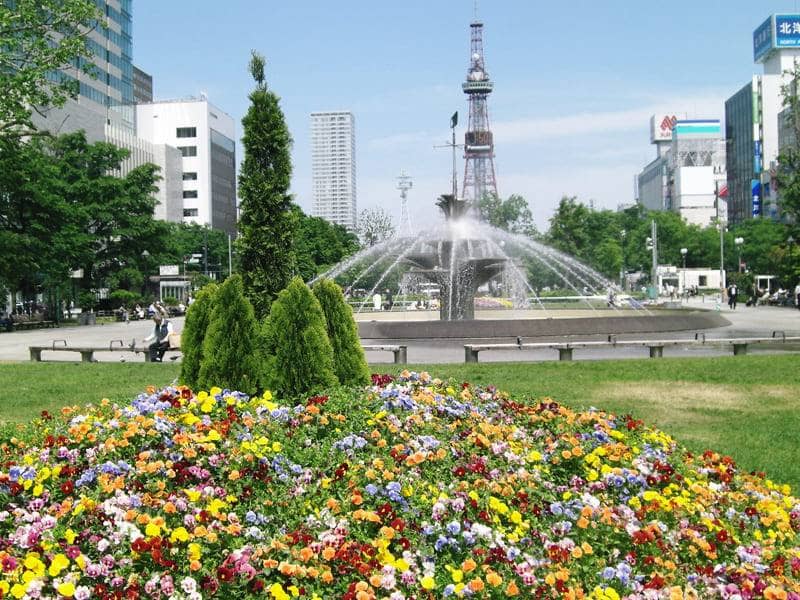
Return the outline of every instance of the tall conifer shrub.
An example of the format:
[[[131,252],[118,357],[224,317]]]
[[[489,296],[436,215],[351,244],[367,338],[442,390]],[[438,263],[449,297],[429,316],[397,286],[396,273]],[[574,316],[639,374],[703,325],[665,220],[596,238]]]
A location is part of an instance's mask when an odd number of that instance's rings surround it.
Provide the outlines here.
[[[333,369],[333,352],[327,335],[325,317],[317,299],[301,278],[295,276],[285,290],[281,291],[272,306],[269,317],[267,349],[268,354],[267,387],[287,396],[300,396],[337,384],[337,379]]]
[[[243,293],[242,281],[240,275],[232,275],[219,288],[211,314],[203,345],[203,356],[197,384],[202,390],[217,386],[250,394],[257,390],[259,369],[256,350],[257,344],[258,326],[252,306]]]
[[[211,313],[214,306],[216,294],[219,286],[213,282],[199,290],[194,301],[187,311],[183,330],[181,334],[181,348],[183,356],[181,366],[180,383],[196,389],[203,356],[203,345]]]
[[[360,386],[367,385],[370,381],[370,374],[365,358],[364,352],[359,339],[357,325],[353,317],[352,309],[346,302],[341,289],[334,281],[323,279],[314,285],[313,292],[320,304],[326,320],[328,337],[332,346],[334,359],[334,371],[340,383],[349,386]]]
[[[292,141],[277,96],[267,88],[264,71],[265,58],[253,51],[249,67],[257,87],[249,95],[251,105],[242,121],[244,157],[239,178],[239,193],[241,201],[237,247],[245,293],[253,305],[258,318],[262,319],[268,314],[272,302],[280,290],[286,287],[294,271],[293,239],[296,225],[289,188],[291,175],[290,149]]]

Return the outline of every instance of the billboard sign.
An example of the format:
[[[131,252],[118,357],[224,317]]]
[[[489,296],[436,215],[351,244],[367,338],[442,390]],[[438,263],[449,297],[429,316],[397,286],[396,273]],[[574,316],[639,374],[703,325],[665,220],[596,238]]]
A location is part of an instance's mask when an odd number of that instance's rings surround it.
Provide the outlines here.
[[[163,277],[164,276],[179,276],[179,265],[161,265],[159,268],[159,275]]]
[[[763,156],[762,143],[759,139],[754,142],[754,172],[758,174],[763,170]]]
[[[796,48],[800,47],[800,14],[788,14],[786,15],[775,15],[774,35],[776,48]]]
[[[651,115],[650,126],[650,135],[651,143],[653,143],[672,140],[672,130],[675,124],[678,120],[674,114],[668,114]]]
[[[761,184],[759,180],[753,179],[751,182],[752,210],[752,217],[758,217],[762,214],[761,204]]]
[[[754,62],[758,62],[772,50],[773,46],[773,17],[771,16],[755,30],[753,36],[753,40]]]

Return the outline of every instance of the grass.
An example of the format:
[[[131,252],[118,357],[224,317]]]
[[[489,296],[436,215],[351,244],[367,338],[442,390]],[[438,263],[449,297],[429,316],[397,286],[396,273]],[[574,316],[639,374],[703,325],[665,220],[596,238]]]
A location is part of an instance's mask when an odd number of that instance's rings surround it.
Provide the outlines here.
[[[517,396],[531,398],[548,397],[577,409],[591,406],[617,413],[628,413],[666,431],[695,452],[710,448],[732,456],[743,469],[763,471],[776,481],[790,483],[795,490],[800,489],[797,432],[800,428],[800,354],[727,357],[648,359],[641,360],[433,365],[408,365],[409,369],[428,371],[437,376],[483,384],[493,384]],[[177,364],[115,363],[0,363],[0,423],[25,422],[39,415],[42,410],[57,412],[62,406],[95,402],[104,397],[121,402],[131,398],[149,385],[162,386],[175,381],[179,368]],[[397,365],[373,365],[373,371],[399,372]]]

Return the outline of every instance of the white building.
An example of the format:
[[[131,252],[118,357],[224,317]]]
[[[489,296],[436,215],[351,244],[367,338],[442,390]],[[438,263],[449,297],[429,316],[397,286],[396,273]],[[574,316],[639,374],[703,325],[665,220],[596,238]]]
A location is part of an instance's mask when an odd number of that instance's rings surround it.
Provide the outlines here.
[[[231,235],[235,234],[237,217],[235,148],[235,127],[233,118],[211,104],[205,97],[182,100],[157,102],[136,105],[137,134],[153,144],[166,144],[177,148],[182,156],[182,180],[183,220],[209,226],[226,232]]]
[[[357,224],[355,132],[353,113],[344,111],[311,112],[312,175],[313,199],[312,214],[353,230]]]
[[[726,149],[719,120],[680,120],[672,114],[651,117],[651,142],[657,146],[657,158],[647,165],[637,177],[637,201],[648,210],[669,210],[679,213],[688,223],[705,227],[713,223],[718,216],[723,222],[727,220],[727,207],[724,200]]]

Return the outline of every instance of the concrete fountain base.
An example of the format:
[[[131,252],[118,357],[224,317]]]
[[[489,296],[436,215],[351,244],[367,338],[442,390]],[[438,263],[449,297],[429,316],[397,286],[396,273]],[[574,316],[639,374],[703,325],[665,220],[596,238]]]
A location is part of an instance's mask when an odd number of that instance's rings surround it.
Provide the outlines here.
[[[646,314],[641,311],[615,310],[551,310],[546,312],[530,310],[498,311],[476,311],[477,319],[460,321],[440,321],[436,311],[418,311],[356,314],[360,338],[369,340],[438,339],[456,338],[470,339],[561,336],[648,333],[701,330],[725,326],[730,324],[719,312],[699,310],[657,310]]]

